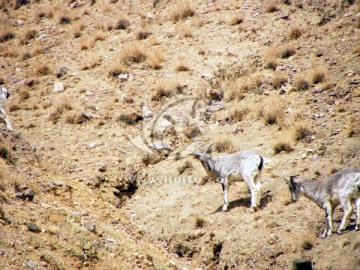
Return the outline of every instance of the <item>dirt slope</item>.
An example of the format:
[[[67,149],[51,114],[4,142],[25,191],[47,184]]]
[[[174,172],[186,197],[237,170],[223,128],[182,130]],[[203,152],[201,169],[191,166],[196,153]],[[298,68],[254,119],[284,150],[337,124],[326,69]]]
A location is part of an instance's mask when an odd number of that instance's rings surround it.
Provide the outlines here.
[[[323,211],[304,198],[296,204],[290,204],[289,193],[282,177],[294,174],[316,179],[322,178],[346,166],[360,167],[360,133],[360,60],[360,5],[359,1],[241,1],[203,1],[189,5],[170,0],[148,1],[18,1],[15,7],[11,1],[0,1],[0,81],[12,93],[6,108],[15,131],[7,131],[1,126],[0,190],[1,208],[0,251],[3,269],[291,269],[293,260],[300,258],[313,260],[315,269],[355,269],[360,262],[360,234],[354,231],[355,214],[346,233],[323,240],[321,236],[325,219]],[[200,163],[187,155],[193,151],[201,151],[214,142],[214,155],[245,149],[254,149],[265,157],[262,208],[254,214],[249,210],[250,196],[245,183],[237,183],[230,189],[230,212],[221,213],[222,197],[220,184],[206,178]],[[337,228],[342,215],[340,208],[333,218]]]

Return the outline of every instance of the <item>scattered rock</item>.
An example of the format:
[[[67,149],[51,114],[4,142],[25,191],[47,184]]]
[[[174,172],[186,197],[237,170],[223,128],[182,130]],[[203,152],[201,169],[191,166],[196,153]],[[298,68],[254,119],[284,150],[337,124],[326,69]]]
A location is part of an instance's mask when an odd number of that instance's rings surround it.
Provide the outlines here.
[[[29,223],[27,226],[30,232],[38,233],[42,231],[41,230],[35,223]]]
[[[23,82],[23,83],[25,86],[29,86],[30,87],[34,85],[35,81],[36,80],[32,79],[28,78],[30,79],[25,79]]]
[[[213,77],[214,76],[210,73],[203,73],[201,76],[201,78],[205,79],[206,81],[210,81]]]
[[[106,172],[107,168],[105,164],[99,164],[98,166],[98,170],[101,172]]]
[[[37,265],[37,263],[33,261],[29,261],[26,265],[29,269],[35,269]]]
[[[121,74],[119,76],[118,74],[118,78],[121,79],[119,80],[123,82],[128,80],[129,78],[129,74]]]
[[[63,83],[65,82],[55,82],[53,90],[55,92],[63,92],[66,88],[65,84]]]
[[[28,199],[29,201],[33,201],[35,194],[36,193],[32,190],[31,189],[28,193],[22,192],[24,193],[19,193],[15,195],[17,198],[25,200]]]
[[[95,226],[93,222],[94,221],[87,221],[84,225],[84,227],[90,231],[90,232],[94,232],[95,230]]]
[[[67,71],[67,68],[65,67],[61,67],[57,73],[56,72],[56,77],[59,78],[64,77],[62,76],[66,75]]]

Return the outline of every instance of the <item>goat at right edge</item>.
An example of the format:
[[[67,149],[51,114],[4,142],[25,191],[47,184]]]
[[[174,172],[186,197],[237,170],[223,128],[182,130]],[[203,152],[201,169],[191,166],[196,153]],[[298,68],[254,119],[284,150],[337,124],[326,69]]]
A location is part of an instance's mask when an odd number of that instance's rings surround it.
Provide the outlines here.
[[[291,194],[291,201],[296,202],[302,193],[303,195],[314,202],[326,212],[326,228],[324,232],[323,237],[331,236],[333,233],[333,221],[332,216],[337,206],[341,204],[344,211],[344,213],[341,224],[338,230],[338,234],[345,230],[351,214],[352,212],[352,204],[354,201],[357,209],[356,230],[360,230],[360,168],[346,168],[336,173],[325,179],[316,181],[301,179],[296,176],[291,176],[289,181],[287,180]]]

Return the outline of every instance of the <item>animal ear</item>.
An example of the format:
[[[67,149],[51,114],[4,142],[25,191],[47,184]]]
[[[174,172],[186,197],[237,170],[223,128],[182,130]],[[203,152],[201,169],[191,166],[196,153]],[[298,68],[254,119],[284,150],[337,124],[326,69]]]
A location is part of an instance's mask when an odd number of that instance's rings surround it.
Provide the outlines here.
[[[210,144],[206,150],[205,149],[204,154],[208,154],[210,151],[210,150],[214,143],[213,143],[211,144]]]
[[[298,175],[292,175],[294,176],[290,176],[290,183],[292,184],[296,184],[297,183],[296,178]]]
[[[190,153],[191,156],[192,154],[195,158],[199,159],[202,155],[203,154],[197,153]]]

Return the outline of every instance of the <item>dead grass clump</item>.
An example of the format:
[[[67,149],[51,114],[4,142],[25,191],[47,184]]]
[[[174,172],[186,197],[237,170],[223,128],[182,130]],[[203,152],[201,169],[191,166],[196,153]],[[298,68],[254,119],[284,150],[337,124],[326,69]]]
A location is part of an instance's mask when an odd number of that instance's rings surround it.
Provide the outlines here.
[[[10,106],[9,104],[9,110],[10,112],[17,111],[21,109],[19,105],[15,104],[11,104]]]
[[[279,52],[280,57],[283,58],[288,58],[293,55],[295,54],[295,46],[291,43],[286,43],[288,44],[284,44],[281,48]]]
[[[0,149],[0,158],[5,159],[7,159],[10,154],[10,152],[8,148],[4,146],[1,146]]]
[[[234,16],[233,15],[232,19],[231,19],[229,24],[231,25],[229,26],[233,26],[243,23],[244,19],[244,15],[242,14],[238,14]]]
[[[279,54],[279,49],[275,47],[269,47],[264,53],[263,57],[265,61],[265,66],[270,69],[275,70],[279,63],[279,61],[277,58]]]
[[[49,120],[54,124],[58,123],[58,120],[59,122],[61,116],[65,111],[69,111],[73,109],[71,105],[70,105],[68,100],[66,99],[64,99],[55,109],[49,116]]]
[[[311,138],[314,133],[313,132],[309,127],[302,125],[298,125],[295,130],[295,139],[296,141],[311,142],[312,139]]]
[[[83,38],[80,42],[80,49],[82,50],[86,50],[90,49],[94,47],[95,43],[94,39],[90,37],[85,37],[87,38]]]
[[[96,67],[100,65],[101,64],[101,60],[100,58],[90,59],[87,63],[85,63],[81,66],[81,70],[88,70]]]
[[[14,38],[15,37],[15,33],[8,27],[2,27],[2,29],[0,31],[0,43],[2,43],[10,40]]]
[[[250,108],[246,107],[242,108],[238,108],[232,111],[231,115],[231,119],[236,122],[240,122],[245,119],[245,118],[250,112],[251,111]]]
[[[228,138],[222,138],[224,139],[219,139],[219,140],[215,142],[214,147],[215,151],[219,153],[233,153],[236,151],[235,146],[232,141]]]
[[[161,68],[162,66],[161,64],[164,62],[165,58],[163,52],[159,50],[154,50],[147,58],[147,62],[151,68],[156,70]]]
[[[284,120],[285,112],[284,113],[285,107],[285,106],[284,102],[279,99],[278,97],[273,97],[275,98],[270,98],[262,109],[261,108],[260,114],[265,120],[265,124],[267,125],[282,124]]]
[[[299,27],[293,26],[290,30],[289,35],[289,37],[291,40],[295,40],[301,37],[304,31]]]
[[[189,2],[191,1],[185,1],[183,2],[182,2],[173,6],[170,11],[170,16],[171,20],[175,23],[181,20],[183,20],[196,15],[196,13],[195,9],[191,3]]]
[[[81,124],[88,121],[90,119],[86,117],[85,116],[83,113],[75,112],[74,113],[68,114],[65,119],[66,123],[75,124]]]
[[[62,12],[58,15],[57,20],[58,24],[65,25],[65,24],[69,24],[73,21],[72,20],[71,14],[70,16],[67,12],[65,13],[66,12]]]
[[[275,73],[272,79],[272,84],[275,89],[279,89],[281,86],[282,85],[286,83],[287,82],[287,78],[284,74],[280,73],[276,73],[276,75]]]
[[[129,29],[130,23],[127,19],[120,19],[115,23],[114,28],[114,29],[121,30],[126,30],[128,27]]]
[[[275,154],[278,154],[284,152],[289,152],[293,151],[293,148],[290,142],[286,141],[279,141],[275,143],[272,148]]]
[[[244,98],[245,96],[244,92],[248,90],[248,86],[245,80],[241,78],[239,78],[234,81],[230,81],[226,82],[226,91],[225,98],[228,100],[240,100]]]
[[[184,129],[184,135],[189,139],[195,138],[197,136],[201,134],[201,132],[198,126],[196,125],[186,125]]]
[[[355,45],[355,50],[354,51],[357,56],[360,56],[360,44],[356,46]]]
[[[182,62],[180,63],[176,66],[175,71],[180,72],[185,72],[190,70],[190,69],[186,63]]]
[[[144,40],[148,38],[152,33],[150,32],[142,31],[138,31],[136,34],[136,39],[139,40]]]
[[[272,13],[278,11],[278,8],[275,2],[269,2],[265,4],[264,7],[265,12],[270,13]]]
[[[142,161],[145,166],[156,164],[162,160],[163,160],[163,157],[161,155],[157,154],[148,154],[142,158]]]
[[[129,46],[128,46],[123,49],[120,54],[120,58],[122,62],[127,64],[136,63],[140,63],[146,60],[147,56],[145,47],[139,44],[134,44]]]
[[[173,94],[177,92],[181,92],[181,87],[177,79],[169,79],[167,80],[160,80],[155,83],[155,86],[153,90],[154,92],[152,97],[152,101],[159,101],[163,98],[165,97],[169,97]]]
[[[348,118],[347,123],[346,130],[345,128],[346,135],[348,138],[358,136],[360,135],[360,120],[356,117],[351,116],[351,117]]]
[[[72,31],[74,39],[75,38],[79,38],[81,36],[81,32],[85,29],[85,25],[81,22],[79,22],[77,23],[72,26]]]
[[[190,161],[186,161],[183,165],[178,168],[179,175],[183,174],[186,170],[191,170],[193,167],[192,163]]]
[[[135,113],[124,114],[120,115],[117,120],[122,123],[126,124],[127,125],[133,125],[143,120],[143,117],[140,115],[134,112]]]
[[[128,72],[128,68],[124,63],[120,62],[116,63],[113,63],[110,67],[108,71],[108,74],[113,77],[116,77],[120,75]]]
[[[36,38],[38,33],[36,30],[32,29],[28,29],[25,33],[23,38],[26,40],[30,40]]]
[[[203,228],[204,226],[205,221],[204,219],[200,217],[196,217],[195,222],[195,228]]]
[[[304,75],[297,75],[294,80],[294,84],[293,86],[295,91],[304,91],[310,88],[310,84]]]
[[[325,68],[321,67],[317,67],[313,69],[312,68],[311,75],[311,82],[314,84],[322,83],[326,81],[328,76],[328,72]]]
[[[40,75],[48,75],[52,73],[52,71],[48,65],[44,63],[36,63],[35,70],[35,74]]]

